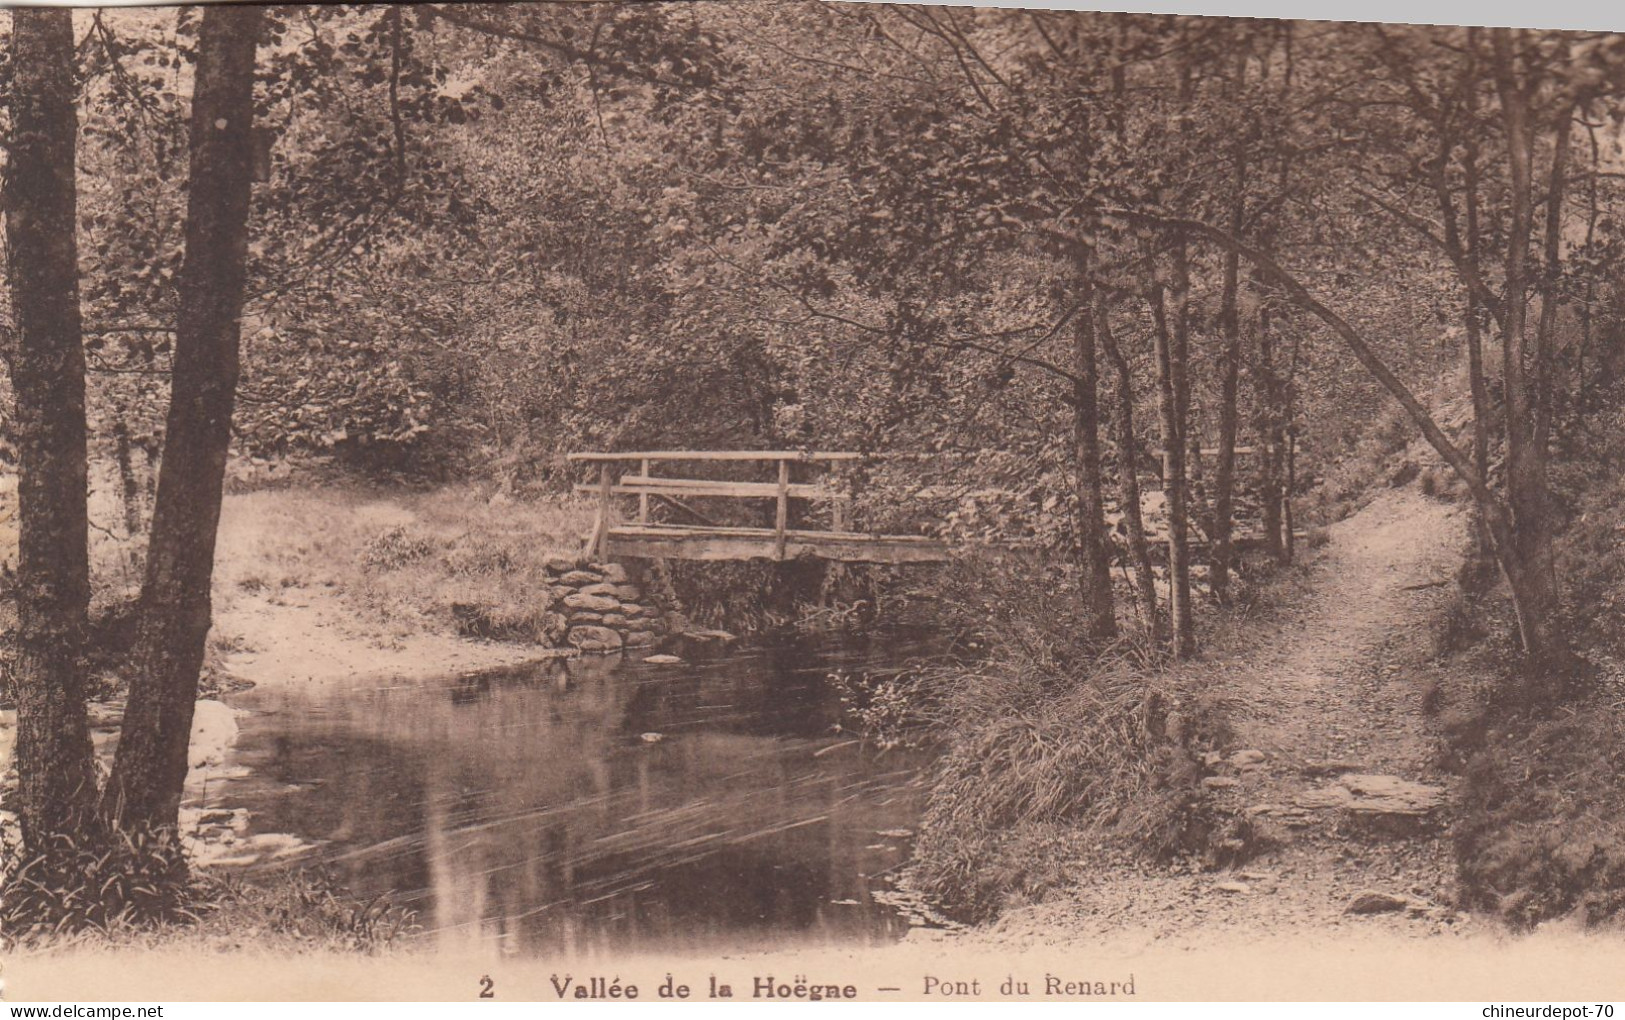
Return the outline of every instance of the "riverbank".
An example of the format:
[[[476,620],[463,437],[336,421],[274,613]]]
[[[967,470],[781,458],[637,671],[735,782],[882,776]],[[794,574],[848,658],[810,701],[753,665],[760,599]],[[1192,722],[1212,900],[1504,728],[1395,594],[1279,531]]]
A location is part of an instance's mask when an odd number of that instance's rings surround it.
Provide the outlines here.
[[[535,643],[471,638],[458,633],[458,607],[470,607],[485,617],[520,620],[545,613],[550,606],[548,561],[575,557],[591,524],[591,509],[576,500],[518,500],[470,486],[421,491],[336,484],[230,494],[224,503],[215,574],[215,623],[209,643],[221,669],[256,683],[329,683],[379,676],[410,678],[452,671],[494,668],[567,653]]]
[[[228,607],[217,611],[214,642],[217,667],[229,675],[256,685],[318,687],[361,683],[388,678],[409,682],[444,674],[510,667],[576,654],[572,649],[466,638],[436,630],[387,629],[359,614],[345,595],[323,587],[293,585],[274,594],[258,593],[234,599]]]

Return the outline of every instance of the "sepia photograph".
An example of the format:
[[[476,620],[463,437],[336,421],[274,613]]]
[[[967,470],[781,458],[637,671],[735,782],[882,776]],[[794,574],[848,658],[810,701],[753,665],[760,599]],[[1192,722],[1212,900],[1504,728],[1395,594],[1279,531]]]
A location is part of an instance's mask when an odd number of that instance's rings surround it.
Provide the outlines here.
[[[361,1001],[684,1002],[1579,1001],[1604,1020],[1625,991],[1625,35],[1615,30],[1467,25],[1305,20],[800,0],[14,7],[0,18],[0,996],[11,1002]]]

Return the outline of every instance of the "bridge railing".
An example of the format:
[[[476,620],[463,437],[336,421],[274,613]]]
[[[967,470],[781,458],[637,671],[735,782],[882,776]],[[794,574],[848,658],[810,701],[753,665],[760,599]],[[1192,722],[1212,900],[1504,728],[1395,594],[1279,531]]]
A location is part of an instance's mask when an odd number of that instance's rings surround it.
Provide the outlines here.
[[[598,494],[598,511],[589,545],[591,555],[606,555],[616,496],[637,496],[639,526],[649,525],[650,497],[662,498],[692,513],[697,513],[681,501],[682,497],[709,497],[743,499],[772,499],[775,504],[774,543],[776,559],[783,559],[789,534],[789,500],[798,499],[832,503],[832,534],[845,533],[848,523],[847,509],[852,495],[818,484],[791,481],[791,465],[814,463],[830,465],[866,459],[864,454],[847,452],[762,451],[641,451],[620,453],[585,452],[568,454],[568,462],[600,465],[597,483],[576,484],[576,491]],[[687,462],[771,463],[777,466],[774,481],[736,481],[658,476],[653,473],[657,464]],[[637,465],[637,474],[626,474],[626,465]]]

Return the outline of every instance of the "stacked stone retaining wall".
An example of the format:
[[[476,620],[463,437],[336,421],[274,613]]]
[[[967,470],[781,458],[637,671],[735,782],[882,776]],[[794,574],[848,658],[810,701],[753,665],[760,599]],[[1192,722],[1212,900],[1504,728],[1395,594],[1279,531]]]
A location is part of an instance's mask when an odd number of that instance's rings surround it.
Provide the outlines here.
[[[671,632],[671,624],[664,598],[643,588],[624,565],[616,563],[590,563],[582,565],[560,562],[548,564],[548,571],[554,610],[564,618],[564,643],[589,654],[655,647]]]

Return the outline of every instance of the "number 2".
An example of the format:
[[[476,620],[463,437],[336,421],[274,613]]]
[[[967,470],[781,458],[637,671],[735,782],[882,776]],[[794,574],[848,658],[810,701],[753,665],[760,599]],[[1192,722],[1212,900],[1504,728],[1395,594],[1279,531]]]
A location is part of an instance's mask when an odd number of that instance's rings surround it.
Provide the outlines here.
[[[479,994],[479,998],[484,999],[494,999],[494,981],[489,975],[483,976],[479,979],[481,990]]]

